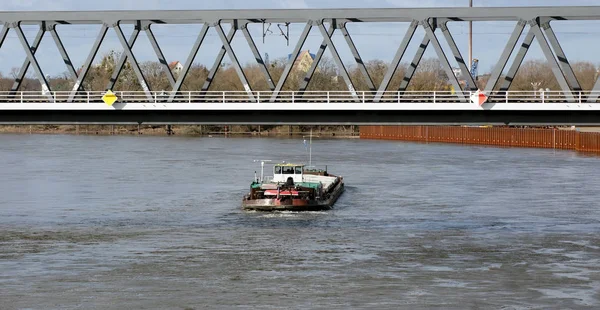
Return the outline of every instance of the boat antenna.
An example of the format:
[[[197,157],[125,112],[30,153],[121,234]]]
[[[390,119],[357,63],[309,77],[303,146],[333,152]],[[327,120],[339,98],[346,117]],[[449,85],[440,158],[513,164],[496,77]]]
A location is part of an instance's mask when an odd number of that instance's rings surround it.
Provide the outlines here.
[[[260,182],[262,183],[264,179],[264,166],[266,162],[270,162],[273,160],[254,160],[254,162],[261,162],[261,175]]]

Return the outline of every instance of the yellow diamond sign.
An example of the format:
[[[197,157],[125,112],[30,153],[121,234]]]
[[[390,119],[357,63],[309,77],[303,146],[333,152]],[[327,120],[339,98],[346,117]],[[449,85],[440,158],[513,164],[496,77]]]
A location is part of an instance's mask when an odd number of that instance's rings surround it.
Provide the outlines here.
[[[117,101],[118,97],[110,90],[108,90],[104,95],[102,98],[102,99],[107,105],[111,106]]]

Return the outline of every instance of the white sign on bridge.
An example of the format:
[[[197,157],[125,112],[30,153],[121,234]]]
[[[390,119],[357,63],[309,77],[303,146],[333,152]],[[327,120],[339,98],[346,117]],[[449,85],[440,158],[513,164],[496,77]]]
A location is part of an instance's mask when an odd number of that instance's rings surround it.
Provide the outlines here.
[[[488,97],[485,93],[478,90],[471,95],[471,100],[472,102],[477,104],[480,106],[484,104],[488,99]]]

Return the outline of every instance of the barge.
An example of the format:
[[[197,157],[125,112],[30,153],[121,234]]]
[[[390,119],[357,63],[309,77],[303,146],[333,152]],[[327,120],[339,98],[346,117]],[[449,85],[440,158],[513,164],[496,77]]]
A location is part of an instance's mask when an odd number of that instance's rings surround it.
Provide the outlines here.
[[[327,169],[308,169],[305,165],[299,164],[283,163],[273,165],[273,177],[264,177],[264,167],[265,161],[261,161],[261,175],[260,179],[255,176],[255,180],[251,184],[249,193],[243,197],[242,207],[244,210],[263,211],[315,211],[331,209],[340,196],[345,191],[343,177],[333,175],[328,173]]]

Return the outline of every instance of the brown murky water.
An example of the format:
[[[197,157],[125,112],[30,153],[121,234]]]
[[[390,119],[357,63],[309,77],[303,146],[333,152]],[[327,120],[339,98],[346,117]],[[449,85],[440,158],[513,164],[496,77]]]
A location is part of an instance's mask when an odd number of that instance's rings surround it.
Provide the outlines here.
[[[446,145],[350,140],[315,140],[313,160],[346,177],[347,189],[333,211],[306,213],[246,213],[240,210],[240,200],[258,168],[253,159],[304,161],[307,154],[300,139],[211,139],[136,137],[23,136],[0,135],[0,309],[247,309],[368,308],[377,309],[464,308],[501,309],[571,309],[600,307],[600,158],[565,152],[530,149],[508,149]]]

